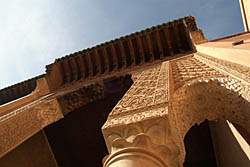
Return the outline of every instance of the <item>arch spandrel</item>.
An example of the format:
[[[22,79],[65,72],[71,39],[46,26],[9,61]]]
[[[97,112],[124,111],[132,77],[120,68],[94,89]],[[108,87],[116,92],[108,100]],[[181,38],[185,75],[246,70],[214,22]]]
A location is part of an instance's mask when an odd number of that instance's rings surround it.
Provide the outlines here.
[[[203,122],[205,119],[212,120],[227,120],[236,123],[249,130],[250,128],[250,89],[248,79],[249,74],[246,69],[248,67],[244,67],[245,74],[240,68],[232,68],[240,66],[229,62],[221,61],[218,59],[214,59],[207,56],[196,54],[197,55],[188,56],[184,58],[173,61],[170,64],[171,73],[170,80],[173,85],[170,86],[171,90],[169,105],[169,118],[171,129],[176,142],[180,149],[182,162],[184,161],[185,155],[184,139],[185,135],[194,124]]]

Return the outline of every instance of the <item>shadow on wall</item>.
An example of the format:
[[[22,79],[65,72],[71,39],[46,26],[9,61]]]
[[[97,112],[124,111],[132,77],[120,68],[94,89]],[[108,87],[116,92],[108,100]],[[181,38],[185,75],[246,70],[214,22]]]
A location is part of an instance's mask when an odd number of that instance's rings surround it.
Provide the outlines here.
[[[216,160],[214,151],[213,146],[213,142],[211,136],[209,124],[209,120],[205,121],[199,125],[195,124],[197,125],[192,126],[188,132],[185,136],[184,140],[186,152],[185,162],[183,164],[184,167],[202,167],[200,166],[207,167],[216,167]]]

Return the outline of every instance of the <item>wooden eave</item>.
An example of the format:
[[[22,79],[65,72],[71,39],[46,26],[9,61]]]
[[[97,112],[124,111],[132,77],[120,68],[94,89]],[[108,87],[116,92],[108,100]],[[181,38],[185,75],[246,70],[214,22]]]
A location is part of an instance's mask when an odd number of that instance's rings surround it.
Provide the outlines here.
[[[195,50],[193,43],[190,37],[190,32],[198,30],[194,16],[189,16],[180,19],[165,23],[116,39],[101,44],[66,56],[55,60],[54,63],[46,66],[46,78],[51,92],[70,86],[75,83],[80,82],[87,82],[89,81],[103,78],[121,73],[125,73],[152,64],[162,61],[168,60],[179,55],[185,55],[194,52]]]

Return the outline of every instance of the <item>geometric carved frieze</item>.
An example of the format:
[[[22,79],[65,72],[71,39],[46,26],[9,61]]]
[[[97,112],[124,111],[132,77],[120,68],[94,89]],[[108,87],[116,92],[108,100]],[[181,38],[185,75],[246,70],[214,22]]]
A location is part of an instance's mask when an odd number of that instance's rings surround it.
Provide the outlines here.
[[[173,90],[177,90],[178,88],[184,86],[182,85],[187,85],[197,79],[204,80],[208,78],[219,78],[224,76],[225,75],[207,65],[204,63],[196,59],[193,55],[189,55],[189,56],[173,61],[171,61],[171,65],[172,83],[174,85],[170,85],[173,87]]]
[[[196,54],[170,62],[171,75],[170,78],[172,84],[173,82],[169,103],[169,118],[170,126],[172,129],[175,140],[180,149],[180,161],[184,162],[185,156],[184,137],[188,131],[194,124],[203,122],[205,119],[212,120],[228,120],[238,124],[245,128],[250,133],[250,90],[249,83],[247,83],[247,76],[250,75],[245,73],[247,68],[233,63],[222,61],[206,56]],[[241,67],[239,68],[233,68],[235,67]]]
[[[199,53],[195,53],[197,54],[194,54],[194,57],[203,62],[214,68],[218,68],[218,69],[223,71],[224,72],[237,78],[238,79],[245,81],[246,83],[250,83],[250,69],[249,67],[238,64],[223,60],[210,56],[203,54]]]
[[[9,118],[1,119],[0,126],[0,157],[1,157],[13,149],[33,135],[48,125],[59,120],[59,119],[63,118],[60,107],[56,99],[53,99],[48,101],[46,100],[36,101],[36,102],[25,106],[25,107],[20,108],[17,112],[13,111],[14,115],[15,116],[10,116]]]

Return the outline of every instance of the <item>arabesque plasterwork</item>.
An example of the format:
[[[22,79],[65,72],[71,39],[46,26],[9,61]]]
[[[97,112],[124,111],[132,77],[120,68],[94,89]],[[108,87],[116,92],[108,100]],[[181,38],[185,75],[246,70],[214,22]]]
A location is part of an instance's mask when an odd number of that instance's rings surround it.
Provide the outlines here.
[[[119,121],[115,121],[116,119],[119,120],[128,115],[134,115],[132,114],[138,115],[148,113],[143,117],[147,118],[150,113],[157,113],[161,115],[161,109],[156,109],[162,107],[167,106],[168,100],[168,63],[166,62],[159,65],[157,65],[138,74],[137,73],[136,79],[133,85],[126,93],[123,97],[114,108],[110,114],[107,121],[104,126],[104,128],[110,126],[114,126],[114,124],[119,124]],[[128,123],[137,122],[137,120],[133,121],[132,120],[127,122]],[[162,113],[167,112],[166,110]]]

